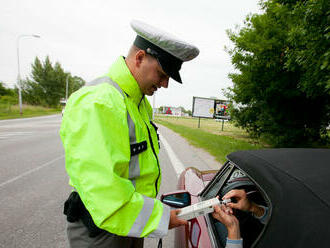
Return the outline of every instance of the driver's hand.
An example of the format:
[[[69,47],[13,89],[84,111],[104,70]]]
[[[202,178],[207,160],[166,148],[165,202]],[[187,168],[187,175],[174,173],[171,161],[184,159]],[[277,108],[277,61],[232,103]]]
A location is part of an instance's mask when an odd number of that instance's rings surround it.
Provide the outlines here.
[[[212,214],[213,217],[225,225],[227,229],[228,233],[228,238],[231,239],[240,239],[240,233],[239,222],[235,216],[232,213],[231,209],[227,206],[223,205],[219,206],[220,205],[215,205],[214,207],[213,205],[214,211]]]
[[[249,211],[249,213],[252,209],[252,203],[247,197],[245,190],[241,189],[235,189],[228,192],[228,193],[224,195],[222,199],[226,199],[235,198],[237,202],[235,203],[231,202],[226,204],[228,207],[241,210],[244,211]]]

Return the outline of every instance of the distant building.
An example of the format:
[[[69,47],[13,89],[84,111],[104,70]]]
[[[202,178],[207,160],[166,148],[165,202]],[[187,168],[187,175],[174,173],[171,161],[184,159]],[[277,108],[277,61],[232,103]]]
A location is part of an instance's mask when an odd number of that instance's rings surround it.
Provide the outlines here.
[[[176,116],[182,116],[185,114],[181,111],[183,110],[179,107],[173,107],[166,106],[162,108],[164,109],[163,110],[162,114],[164,114]]]

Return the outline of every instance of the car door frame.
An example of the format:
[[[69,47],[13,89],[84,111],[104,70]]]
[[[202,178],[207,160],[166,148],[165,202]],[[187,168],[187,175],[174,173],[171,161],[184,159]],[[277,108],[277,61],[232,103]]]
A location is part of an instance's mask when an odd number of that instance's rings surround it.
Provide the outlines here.
[[[269,215],[271,218],[272,210],[272,205],[270,199],[262,187],[247,173],[234,163],[233,162],[228,160],[225,163],[219,171],[205,188],[199,193],[199,197],[198,197],[200,201],[206,200],[208,198],[202,198],[208,193],[209,193],[212,188],[213,187],[217,186],[219,191],[222,186],[226,183],[229,178],[231,174],[236,168],[244,172],[249,178],[256,186],[262,195],[264,199],[267,203],[269,210]],[[208,215],[204,216],[207,226],[208,234],[212,243],[213,248],[221,248],[221,247],[217,241],[217,238],[214,233],[214,228]],[[268,223],[267,222],[257,238],[253,243],[251,247],[255,247],[255,246],[260,238],[263,234],[266,228]],[[222,182],[218,185],[217,184],[217,180],[222,180]],[[223,177],[224,176],[226,177],[223,179],[219,179],[219,178]],[[270,217],[267,221],[269,222]]]

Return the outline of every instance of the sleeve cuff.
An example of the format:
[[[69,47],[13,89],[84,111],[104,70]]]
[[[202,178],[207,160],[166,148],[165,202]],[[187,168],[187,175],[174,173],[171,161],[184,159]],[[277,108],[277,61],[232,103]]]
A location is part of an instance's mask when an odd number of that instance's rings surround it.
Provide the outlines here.
[[[168,231],[170,216],[170,207],[164,204],[163,205],[163,213],[159,223],[157,229],[148,235],[149,238],[161,238],[167,235]]]
[[[243,239],[234,240],[230,239],[227,238],[226,248],[242,248],[243,246]]]

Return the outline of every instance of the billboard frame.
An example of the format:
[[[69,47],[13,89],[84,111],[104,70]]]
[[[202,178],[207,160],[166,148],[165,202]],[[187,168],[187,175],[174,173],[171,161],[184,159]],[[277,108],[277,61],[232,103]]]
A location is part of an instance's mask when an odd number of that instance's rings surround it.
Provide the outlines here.
[[[222,119],[222,130],[223,132],[224,120],[231,120],[230,115],[226,116],[227,115],[218,115],[217,112],[217,106],[218,104],[222,104],[226,106],[231,103],[229,100],[223,100],[212,98],[201,97],[193,96],[192,116],[192,117],[196,117],[199,119],[198,124],[198,128],[200,128],[200,120],[201,118],[208,119]],[[213,101],[213,113],[212,117],[210,116],[203,116],[195,115],[195,101],[196,99],[200,99],[209,100]],[[226,108],[225,108],[223,113],[226,113]]]
[[[215,99],[211,98],[201,97],[193,96],[193,100],[192,113],[192,117],[203,118],[210,119],[214,119],[214,115],[215,105]],[[214,102],[213,105],[213,115],[212,117],[208,117],[202,116],[194,115],[195,105],[195,99],[213,100],[212,101]]]

